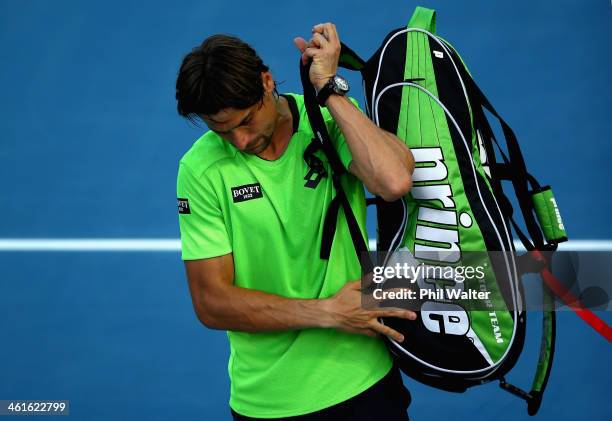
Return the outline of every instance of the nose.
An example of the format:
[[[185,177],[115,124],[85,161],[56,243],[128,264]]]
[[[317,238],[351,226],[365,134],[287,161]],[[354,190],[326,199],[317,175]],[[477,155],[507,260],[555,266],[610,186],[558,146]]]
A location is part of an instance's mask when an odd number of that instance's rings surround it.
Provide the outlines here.
[[[256,135],[242,131],[235,133],[233,141],[234,146],[241,151],[244,151],[255,139]]]

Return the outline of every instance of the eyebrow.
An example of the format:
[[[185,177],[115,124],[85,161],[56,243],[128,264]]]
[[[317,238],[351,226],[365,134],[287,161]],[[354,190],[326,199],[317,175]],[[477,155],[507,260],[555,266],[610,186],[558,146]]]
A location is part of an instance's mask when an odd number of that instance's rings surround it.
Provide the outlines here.
[[[229,133],[230,132],[236,128],[241,126],[244,125],[247,120],[253,116],[254,112],[255,111],[250,111],[238,124],[238,125],[233,128],[221,131],[212,129],[215,132],[221,134]],[[213,122],[217,124],[224,124],[224,123],[216,121],[212,119],[209,119]]]

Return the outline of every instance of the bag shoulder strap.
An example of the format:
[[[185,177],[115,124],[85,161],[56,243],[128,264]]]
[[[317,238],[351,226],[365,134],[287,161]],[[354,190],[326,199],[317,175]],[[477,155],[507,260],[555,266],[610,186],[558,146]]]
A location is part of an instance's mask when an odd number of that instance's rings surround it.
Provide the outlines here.
[[[457,67],[466,86],[470,100],[476,128],[483,131],[483,140],[486,147],[491,168],[495,171],[494,158],[491,142],[495,142],[499,149],[506,166],[512,168],[506,174],[512,183],[518,199],[518,203],[531,241],[522,233],[513,219],[511,209],[506,209],[506,216],[510,219],[523,245],[529,250],[536,248],[540,250],[557,248],[551,245],[546,244],[534,214],[528,183],[531,183],[534,188],[539,186],[536,180],[528,173],[525,161],[515,133],[510,126],[501,116],[486,97],[467,70],[463,64]],[[484,113],[484,108],[499,120],[510,156],[506,156],[496,139]],[[455,58],[460,58],[456,51],[449,44],[449,49]],[[503,190],[494,182],[498,196],[503,195]],[[510,203],[506,199],[503,203]]]
[[[358,71],[362,71],[364,67],[366,62],[354,51],[345,44],[341,42],[341,48],[338,66],[351,70]]]
[[[332,171],[332,182],[336,191],[336,195],[328,208],[324,223],[324,229],[320,257],[324,259],[328,259],[331,251],[331,247],[336,229],[338,212],[341,206],[344,213],[357,256],[364,274],[373,271],[373,264],[369,255],[369,250],[358,223],[340,181],[340,176],[346,172],[336,151],[331,142],[316,96],[314,88],[310,82],[309,77],[310,64],[305,65],[300,61],[300,75],[304,93],[304,101],[309,121],[315,137],[308,149],[313,153],[315,149],[321,149],[329,161]]]

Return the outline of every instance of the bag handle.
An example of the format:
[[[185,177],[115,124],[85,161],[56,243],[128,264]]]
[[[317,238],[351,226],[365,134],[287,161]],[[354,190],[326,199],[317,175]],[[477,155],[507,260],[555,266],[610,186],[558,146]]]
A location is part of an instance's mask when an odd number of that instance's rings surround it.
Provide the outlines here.
[[[435,10],[430,9],[419,6],[417,6],[412,16],[409,21],[407,26],[410,28],[418,28],[423,29],[433,34],[437,33],[436,32],[436,14]]]

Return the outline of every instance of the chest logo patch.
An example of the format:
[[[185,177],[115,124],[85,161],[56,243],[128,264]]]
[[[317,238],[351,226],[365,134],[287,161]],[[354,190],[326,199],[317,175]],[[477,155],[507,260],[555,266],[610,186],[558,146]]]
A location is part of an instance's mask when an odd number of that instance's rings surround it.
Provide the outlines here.
[[[188,199],[184,198],[177,198],[178,204],[178,210],[179,214],[191,214]]]
[[[251,184],[234,187],[231,188],[233,201],[235,203],[251,200],[263,197],[263,194],[260,183],[254,183],[256,184]]]

